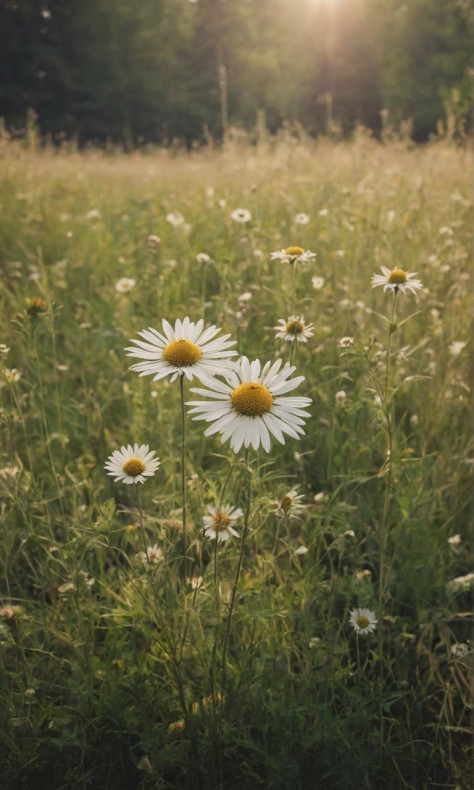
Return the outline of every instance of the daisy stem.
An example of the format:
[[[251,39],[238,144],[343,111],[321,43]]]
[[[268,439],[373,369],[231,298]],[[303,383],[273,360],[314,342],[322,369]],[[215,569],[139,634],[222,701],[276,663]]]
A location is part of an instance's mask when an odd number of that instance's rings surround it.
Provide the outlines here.
[[[392,416],[392,404],[389,400],[391,357],[391,346],[392,336],[396,330],[395,313],[398,289],[395,289],[389,326],[389,334],[387,346],[386,374],[383,404],[387,428],[387,447],[385,463],[386,467],[386,484],[383,509],[379,532],[379,574],[378,607],[379,612],[377,632],[378,650],[381,670],[383,674],[383,615],[385,572],[385,561],[388,517],[392,484],[392,460],[393,439]]]
[[[185,431],[185,406],[184,383],[184,375],[179,375],[180,385],[181,415],[181,483],[182,505],[182,531],[183,541],[184,563],[184,578],[187,579],[187,531],[186,508],[186,480],[185,457],[185,440],[186,436]]]
[[[391,360],[391,346],[392,336],[396,330],[395,317],[395,313],[398,290],[397,288],[394,293],[394,297],[392,305],[392,310],[389,325],[389,333],[387,349],[386,377],[385,381],[384,398],[384,406],[386,406],[388,398],[390,378]]]
[[[140,532],[143,540],[144,546],[144,551],[146,559],[147,564],[150,564],[150,559],[148,555],[147,544],[147,540],[145,531],[144,526],[143,512],[140,497],[138,483],[135,485],[137,504],[140,520]]]
[[[215,598],[216,614],[219,619],[220,603],[218,581],[217,563],[218,553],[218,538],[216,533],[214,545],[214,578]]]
[[[291,277],[291,306],[290,315],[294,315],[295,288],[295,261],[293,260],[290,265],[291,265],[292,276]]]
[[[251,475],[248,466],[248,450],[245,451],[245,467],[247,476],[246,499],[244,519],[244,526],[242,534],[238,561],[234,581],[232,587],[231,597],[226,626],[223,644],[222,654],[221,683],[222,693],[224,693],[224,689],[226,677],[226,662],[228,643],[230,633],[232,617],[235,603],[237,588],[243,560],[245,542],[248,532],[250,516],[251,488]]]

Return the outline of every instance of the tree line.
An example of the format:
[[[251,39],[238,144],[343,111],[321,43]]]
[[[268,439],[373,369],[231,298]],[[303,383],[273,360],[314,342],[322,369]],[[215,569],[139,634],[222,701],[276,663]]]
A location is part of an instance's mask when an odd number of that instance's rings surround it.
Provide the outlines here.
[[[191,144],[210,136],[220,140],[230,126],[255,129],[257,115],[271,133],[276,133],[285,122],[297,121],[311,134],[327,133],[336,128],[345,134],[361,123],[379,135],[384,124],[398,125],[410,118],[414,140],[424,141],[444,123],[453,125],[458,132],[470,124],[472,14],[469,0],[261,0],[0,0],[0,115],[13,134],[25,128],[28,112],[35,112],[39,131],[57,141],[74,137],[80,144],[110,140],[132,147],[142,143],[165,143],[177,137]]]

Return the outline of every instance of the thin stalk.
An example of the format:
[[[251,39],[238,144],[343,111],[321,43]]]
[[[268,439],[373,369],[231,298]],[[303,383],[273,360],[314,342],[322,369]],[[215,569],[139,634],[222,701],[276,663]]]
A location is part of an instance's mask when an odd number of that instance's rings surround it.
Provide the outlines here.
[[[385,463],[387,467],[385,492],[383,510],[379,528],[379,574],[378,597],[378,626],[377,631],[378,649],[381,671],[383,675],[383,613],[385,572],[385,560],[387,536],[387,529],[392,483],[392,464],[393,438],[392,415],[392,404],[389,398],[390,384],[392,336],[396,330],[395,315],[398,289],[395,290],[389,326],[389,333],[387,347],[386,373],[383,400],[383,406],[387,428],[387,446]]]
[[[226,677],[226,664],[228,643],[231,627],[232,618],[235,604],[237,588],[241,570],[243,559],[245,542],[248,532],[250,516],[251,488],[251,477],[246,463],[247,480],[246,503],[244,518],[244,526],[242,534],[238,561],[234,581],[232,588],[231,598],[223,644],[222,654],[221,683],[222,693],[224,693],[224,689]],[[247,461],[248,452],[246,452],[246,459]]]
[[[290,263],[292,272],[291,281],[291,308],[290,315],[294,315],[295,290],[295,262],[294,260]]]
[[[143,541],[144,547],[144,551],[146,559],[147,564],[150,565],[150,560],[148,554],[146,532],[145,534],[144,524],[143,513],[139,491],[138,484],[135,485],[137,504],[139,513],[140,521],[140,531]]]
[[[179,375],[180,387],[181,415],[181,484],[182,506],[182,526],[183,546],[184,568],[184,578],[187,579],[187,524],[186,501],[186,492],[185,443],[186,437],[185,428],[186,428],[185,415],[184,375]]]

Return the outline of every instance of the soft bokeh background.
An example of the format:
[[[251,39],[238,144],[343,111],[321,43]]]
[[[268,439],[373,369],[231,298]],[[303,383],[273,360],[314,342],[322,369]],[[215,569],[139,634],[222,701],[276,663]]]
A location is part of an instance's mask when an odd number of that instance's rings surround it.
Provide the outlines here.
[[[113,140],[131,147],[144,142],[162,143],[178,138],[189,144],[222,137],[229,125],[275,132],[286,122],[300,122],[309,133],[348,132],[361,123],[380,135],[383,127],[409,122],[414,139],[422,142],[448,124],[459,134],[469,120],[472,17],[470,0],[216,0],[3,0],[0,6],[0,112],[10,129],[24,130],[29,110],[36,114],[40,130],[57,141],[72,137],[80,142]]]

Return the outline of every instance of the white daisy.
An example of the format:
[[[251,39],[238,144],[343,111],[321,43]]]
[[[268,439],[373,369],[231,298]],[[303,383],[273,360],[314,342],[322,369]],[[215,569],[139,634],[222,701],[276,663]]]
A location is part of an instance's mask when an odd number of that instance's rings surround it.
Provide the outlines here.
[[[250,221],[252,217],[251,213],[249,210],[242,208],[236,208],[230,215],[231,219],[237,222],[241,223],[245,223]]]
[[[396,268],[392,270],[385,266],[381,266],[382,275],[374,274],[371,281],[373,287],[383,286],[384,291],[393,289],[396,293],[399,290],[403,292],[410,291],[414,293],[422,288],[423,286],[420,280],[415,279],[416,273],[405,272],[402,268]]]
[[[117,281],[115,285],[115,289],[120,293],[127,293],[131,291],[136,284],[136,280],[132,278],[123,277]]]
[[[212,259],[210,255],[206,253],[202,252],[203,253],[198,253],[196,256],[198,263],[205,264],[210,263]]]
[[[147,547],[146,552],[142,551],[137,554],[137,558],[148,565],[155,565],[162,561],[163,557],[163,552],[161,548],[156,544],[155,545]]]
[[[366,635],[374,631],[377,623],[377,619],[375,613],[367,608],[356,608],[351,611],[349,620],[350,624],[356,632],[358,634]]]
[[[299,246],[291,246],[271,253],[271,260],[279,260],[283,263],[293,264],[298,263],[306,264],[312,261],[316,256],[316,254]]]
[[[116,450],[110,455],[105,465],[108,474],[114,477],[116,482],[120,481],[126,484],[136,484],[145,482],[146,478],[154,475],[160,464],[159,458],[154,458],[156,451],[149,451],[149,446],[134,444],[133,448],[130,444],[126,447],[122,446],[120,451]]]
[[[466,346],[466,342],[460,341],[453,341],[449,346],[449,351],[452,356],[458,356],[463,350]]]
[[[220,330],[213,325],[204,329],[204,322],[201,318],[196,324],[190,321],[189,317],[185,317],[183,321],[177,319],[173,328],[165,318],[162,322],[163,334],[152,328],[137,333],[145,340],[133,340],[137,347],[127,347],[128,356],[140,358],[145,361],[132,365],[131,369],[143,376],[152,374],[154,382],[169,375],[172,382],[182,373],[190,380],[195,376],[202,380],[212,376],[225,374],[233,364],[226,358],[236,355],[236,351],[228,349],[236,342],[228,340],[229,334],[213,340]]]
[[[299,513],[304,512],[305,507],[302,503],[305,494],[299,494],[297,489],[293,489],[285,494],[279,502],[275,513],[281,517],[285,517],[288,516],[297,518]]]
[[[295,215],[294,219],[294,223],[298,225],[307,225],[310,221],[310,217],[305,213],[302,212]]]
[[[151,253],[155,253],[156,251],[157,246],[161,243],[161,238],[154,234],[151,234],[147,236],[147,244],[148,248]]]
[[[325,281],[323,277],[317,276],[313,276],[312,279],[312,285],[314,289],[319,290],[323,288],[325,283]]]
[[[349,336],[344,336],[346,337],[341,338],[338,343],[338,346],[342,348],[349,348],[353,346],[354,344],[354,338]]]
[[[281,339],[285,340],[291,343],[296,342],[301,342],[306,343],[308,338],[313,336],[313,329],[314,325],[312,323],[306,325],[302,317],[294,316],[290,316],[288,320],[278,319],[278,326],[273,327],[276,332],[275,337]]]
[[[173,227],[177,227],[181,226],[184,222],[184,218],[182,214],[179,212],[171,212],[167,214],[166,219]]]
[[[224,505],[218,508],[214,506],[208,506],[207,511],[207,515],[203,516],[203,521],[205,530],[204,535],[212,539],[217,538],[218,543],[227,541],[231,536],[238,537],[238,532],[231,526],[243,515],[243,511],[239,508],[233,508],[227,505]]]
[[[226,376],[227,382],[212,381],[212,390],[192,389],[191,391],[210,399],[203,401],[193,401],[186,404],[195,407],[190,410],[196,420],[202,419],[213,424],[205,431],[206,437],[220,431],[222,443],[229,439],[233,450],[237,453],[242,448],[252,446],[256,451],[261,444],[266,452],[270,452],[270,436],[273,435],[280,443],[285,444],[284,433],[298,440],[304,432],[302,425],[310,414],[302,409],[312,403],[309,397],[286,397],[286,393],[292,391],[304,380],[304,376],[299,376],[290,381],[289,378],[296,368],[287,364],[282,368],[282,359],[273,363],[268,362],[261,368],[260,360],[250,361],[244,356]]]

